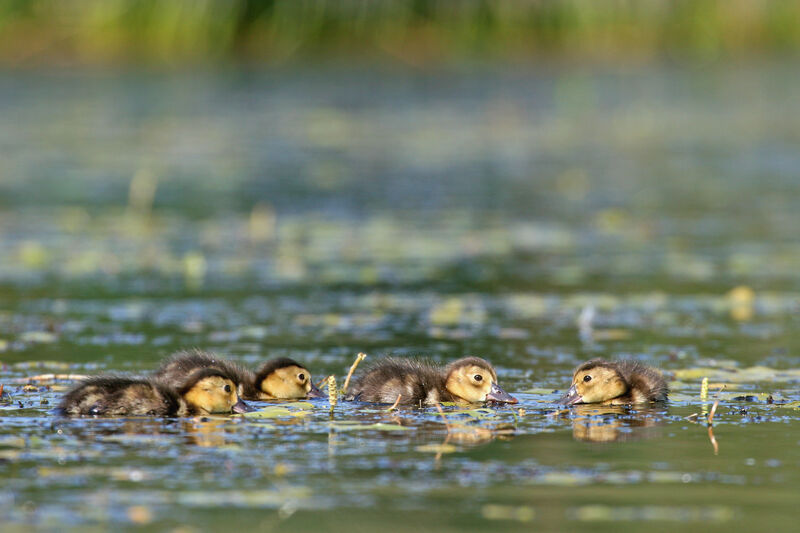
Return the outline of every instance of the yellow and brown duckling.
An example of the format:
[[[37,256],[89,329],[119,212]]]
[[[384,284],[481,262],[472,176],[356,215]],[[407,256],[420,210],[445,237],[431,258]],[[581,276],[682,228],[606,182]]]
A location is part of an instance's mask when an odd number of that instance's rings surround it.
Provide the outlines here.
[[[611,405],[617,405],[666,401],[668,394],[667,383],[659,371],[634,360],[624,360],[611,362],[600,359],[593,359],[578,366],[574,373],[571,387],[558,403],[565,405],[596,403]]]
[[[345,399],[367,402],[392,404],[399,400],[400,405],[433,405],[440,402],[479,403],[490,401],[516,404],[518,400],[504,391],[497,385],[497,374],[489,362],[477,357],[465,357],[442,367],[425,361],[396,358],[386,358],[377,362],[362,376],[358,378],[347,395]]]
[[[313,382],[310,372],[302,365],[289,358],[275,358],[263,364],[253,377],[252,381],[248,382],[247,393],[247,398],[263,400],[268,399],[287,399],[320,398],[326,397]]]
[[[228,374],[218,368],[205,368],[194,371],[175,387],[152,378],[131,378],[111,375],[92,377],[78,384],[66,394],[60,406],[61,413],[70,416],[141,416],[180,417],[213,414],[243,413],[252,410],[238,396],[236,383]]]
[[[200,350],[176,352],[164,362],[153,376],[168,383],[172,383],[198,368],[220,368],[232,376],[238,384],[239,395],[247,400],[322,398],[323,394],[314,384],[310,373],[303,365],[289,358],[278,358],[268,361],[256,372],[234,362]]]

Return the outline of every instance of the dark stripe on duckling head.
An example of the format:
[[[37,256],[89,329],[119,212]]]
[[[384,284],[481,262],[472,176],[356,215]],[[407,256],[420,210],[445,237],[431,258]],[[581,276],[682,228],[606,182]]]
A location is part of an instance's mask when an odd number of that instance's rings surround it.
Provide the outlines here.
[[[206,367],[189,374],[185,381],[178,387],[177,392],[182,396],[188,392],[200,381],[209,377],[221,377],[235,383],[235,379],[229,375],[229,373],[222,369],[215,367]]]
[[[445,367],[445,371],[448,375],[456,369],[459,368],[472,365],[484,368],[490,372],[495,383],[497,383],[497,375],[492,365],[487,361],[479,357],[473,356],[469,356],[457,360],[450,363]]]
[[[635,361],[618,361],[614,362],[605,360],[600,358],[595,358],[580,365],[574,370],[573,377],[580,372],[587,372],[597,368],[605,368],[611,370],[624,381],[627,387],[630,387],[631,383],[632,372],[636,372],[642,369],[648,368]]]
[[[294,360],[286,357],[282,357],[267,361],[259,370],[256,374],[255,382],[257,389],[262,382],[268,376],[275,371],[285,367],[296,366],[300,368],[306,369],[305,365],[301,364]]]
[[[579,372],[583,371],[587,371],[599,366],[612,366],[614,365],[610,362],[600,358],[596,358],[580,364],[574,371],[573,375]]]
[[[205,367],[215,367],[228,374],[229,378],[237,385],[241,396],[254,396],[252,372],[239,364],[219,356],[211,352],[205,352],[198,349],[176,352],[166,359],[155,373],[155,377],[174,387],[179,387],[192,372]]]

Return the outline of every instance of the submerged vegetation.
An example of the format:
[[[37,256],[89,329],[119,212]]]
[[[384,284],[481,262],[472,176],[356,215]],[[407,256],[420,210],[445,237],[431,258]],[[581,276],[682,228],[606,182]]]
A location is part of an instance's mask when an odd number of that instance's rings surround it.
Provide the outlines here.
[[[614,60],[638,60],[664,57],[706,59],[764,53],[796,53],[800,47],[800,5],[788,0],[659,0],[643,2],[578,0],[546,1],[469,0],[465,1],[429,0],[368,2],[356,0],[179,0],[168,2],[145,0],[89,0],[65,3],[56,0],[0,0],[0,60],[6,64],[69,63],[106,64],[120,61],[165,63],[243,61],[266,61],[280,63],[290,60],[332,57],[387,59],[413,64],[481,58],[488,59],[523,60],[538,57],[565,57]]]

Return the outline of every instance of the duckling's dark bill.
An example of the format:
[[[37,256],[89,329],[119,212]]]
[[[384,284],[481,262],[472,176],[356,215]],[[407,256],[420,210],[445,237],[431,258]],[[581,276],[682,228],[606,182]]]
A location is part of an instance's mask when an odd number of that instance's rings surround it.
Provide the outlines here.
[[[486,397],[487,401],[491,401],[498,402],[514,404],[518,403],[518,400],[503,390],[495,383],[493,383],[489,392]]]
[[[327,396],[312,382],[310,383],[311,387],[307,395],[307,398],[326,398]]]
[[[582,403],[582,398],[578,392],[576,385],[572,385],[567,392],[557,403],[563,405],[567,406]]]
[[[240,414],[248,412],[256,411],[256,408],[252,407],[244,402],[240,398],[232,407],[233,414],[234,413]]]

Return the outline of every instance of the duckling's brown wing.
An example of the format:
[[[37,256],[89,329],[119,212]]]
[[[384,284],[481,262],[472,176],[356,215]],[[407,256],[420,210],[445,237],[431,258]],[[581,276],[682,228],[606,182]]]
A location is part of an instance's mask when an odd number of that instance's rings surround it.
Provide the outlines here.
[[[98,376],[81,382],[66,394],[60,406],[62,413],[72,416],[174,416],[179,412],[181,404],[177,394],[165,385],[150,380],[113,376]]]
[[[413,359],[387,358],[378,361],[362,376],[356,380],[346,396],[346,400],[356,400],[375,403],[394,403],[400,395],[400,404],[407,405],[418,405],[428,403],[434,395],[438,401],[445,401],[449,399],[444,387],[444,379],[442,369],[427,362]]]
[[[616,362],[617,367],[630,387],[630,394],[634,397],[640,397],[652,402],[662,401],[666,401],[668,396],[668,386],[666,381],[660,372],[656,369],[634,360],[624,360]]]

